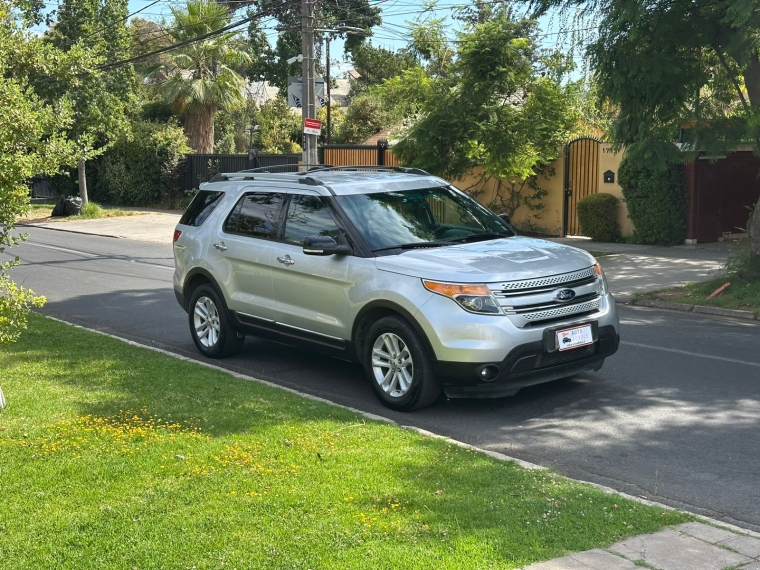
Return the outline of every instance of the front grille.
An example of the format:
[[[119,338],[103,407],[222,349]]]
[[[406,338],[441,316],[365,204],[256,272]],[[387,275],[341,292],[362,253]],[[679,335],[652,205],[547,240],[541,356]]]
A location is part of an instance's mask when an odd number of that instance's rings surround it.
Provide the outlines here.
[[[597,298],[590,301],[571,305],[564,305],[553,309],[528,313],[519,314],[522,318],[529,322],[545,321],[582,313],[592,312],[598,310],[600,305],[601,300]]]
[[[548,277],[533,279],[501,283],[492,287],[495,294],[501,293],[506,294],[516,291],[527,293],[532,289],[562,286],[577,281],[583,281],[592,282],[596,277],[596,273],[593,266],[583,270]]]
[[[593,344],[578,348],[560,352],[541,354],[537,357],[534,363],[534,369],[541,369],[577,360],[591,356],[595,353],[596,348]]]

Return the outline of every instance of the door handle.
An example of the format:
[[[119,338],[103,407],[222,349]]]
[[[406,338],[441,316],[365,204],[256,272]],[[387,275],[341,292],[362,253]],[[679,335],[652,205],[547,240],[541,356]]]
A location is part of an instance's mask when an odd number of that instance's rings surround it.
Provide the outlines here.
[[[289,255],[284,256],[286,257],[278,257],[276,258],[279,263],[289,266],[294,264],[296,262],[292,259],[291,259]]]
[[[219,251],[225,251],[228,249],[224,242],[220,242],[220,243],[213,244],[213,248],[214,247]]]

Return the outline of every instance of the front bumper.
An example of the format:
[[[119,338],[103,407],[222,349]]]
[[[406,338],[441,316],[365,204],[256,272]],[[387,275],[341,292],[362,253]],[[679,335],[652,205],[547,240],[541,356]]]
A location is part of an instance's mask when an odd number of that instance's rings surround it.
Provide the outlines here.
[[[606,357],[610,356],[618,350],[619,336],[615,327],[611,325],[598,327],[595,344],[564,352],[547,352],[543,341],[533,342],[515,347],[502,361],[480,363],[435,361],[433,364],[436,375],[440,380],[447,396],[451,398],[493,398],[513,395],[525,387],[572,376],[590,370],[600,370]],[[481,380],[480,371],[486,366],[499,370],[487,381]]]

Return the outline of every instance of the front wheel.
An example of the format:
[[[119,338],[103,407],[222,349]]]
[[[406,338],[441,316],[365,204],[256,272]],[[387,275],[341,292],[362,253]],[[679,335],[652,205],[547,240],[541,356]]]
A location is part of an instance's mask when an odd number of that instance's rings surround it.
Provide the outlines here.
[[[398,316],[388,316],[378,320],[370,327],[365,340],[364,363],[368,378],[377,397],[389,408],[401,411],[409,411],[429,406],[441,395],[441,385],[435,377],[429,357],[422,341],[408,322]]]
[[[236,354],[242,347],[244,340],[231,325],[227,317],[224,307],[216,290],[209,283],[197,287],[193,292],[190,299],[189,324],[192,338],[199,351],[205,356],[212,358],[222,358]]]

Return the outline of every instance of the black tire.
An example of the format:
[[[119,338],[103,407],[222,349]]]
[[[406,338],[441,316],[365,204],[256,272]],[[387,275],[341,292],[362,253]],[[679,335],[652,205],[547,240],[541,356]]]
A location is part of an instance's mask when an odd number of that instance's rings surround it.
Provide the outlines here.
[[[215,288],[209,284],[202,284],[194,289],[191,294],[188,313],[190,332],[197,349],[205,356],[211,358],[224,358],[237,354],[241,349],[245,340],[243,336],[239,336],[229,321],[226,308]],[[204,319],[203,314],[204,310],[208,316]],[[205,335],[202,331],[206,331]]]
[[[374,392],[384,405],[397,411],[410,411],[432,405],[440,396],[442,391],[440,382],[436,379],[428,353],[423,342],[410,324],[400,316],[386,316],[371,324],[364,340],[364,364],[368,380]],[[384,349],[395,336],[397,340],[395,360],[388,350],[383,352],[389,358],[379,357],[376,362],[387,362],[389,367],[373,366],[373,352],[378,342]],[[406,352],[411,359],[411,368],[399,366],[406,360]],[[393,369],[391,360],[397,362]],[[385,379],[385,387],[380,383]]]

